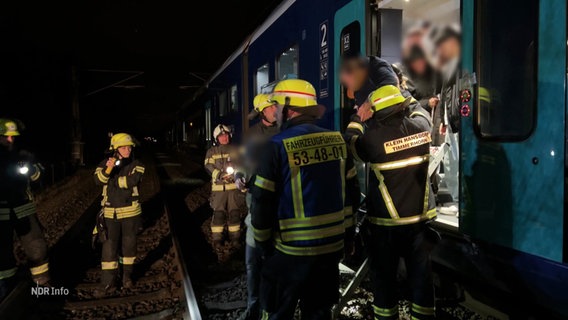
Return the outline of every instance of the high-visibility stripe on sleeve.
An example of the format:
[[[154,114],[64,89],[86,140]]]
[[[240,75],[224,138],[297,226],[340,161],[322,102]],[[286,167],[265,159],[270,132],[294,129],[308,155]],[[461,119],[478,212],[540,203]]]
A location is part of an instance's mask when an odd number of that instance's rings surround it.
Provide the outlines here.
[[[98,168],[95,170],[95,174],[99,180],[103,183],[108,183],[109,179],[109,177],[105,176],[102,172],[103,168]]]
[[[240,225],[229,225],[228,227],[228,231],[231,232],[239,232],[240,230]]]
[[[418,305],[414,303],[412,303],[411,309],[412,311],[423,315],[430,316],[434,316],[435,314],[435,308],[433,307],[426,307]]]
[[[101,266],[102,270],[111,270],[118,269],[118,261],[103,261],[102,263],[101,261]]]
[[[347,179],[351,179],[355,177],[356,175],[357,177],[357,170],[355,166],[353,167],[347,171],[346,176]]]
[[[372,169],[385,170],[394,170],[421,164],[429,161],[431,155],[423,155],[395,161],[383,163],[375,163],[371,164]]]
[[[347,127],[347,129],[353,129],[358,130],[362,135],[364,132],[364,128],[362,124],[355,122],[350,122]]]
[[[380,308],[374,305],[373,304],[373,308],[375,316],[384,317],[393,317],[399,314],[398,306],[397,306],[390,308]]]
[[[272,229],[257,229],[253,227],[254,237],[256,241],[264,242],[265,241],[269,240],[272,236]]]
[[[35,173],[29,178],[33,181],[37,181],[39,178],[41,174],[41,172],[39,166],[34,164],[33,166],[35,169]]]
[[[119,263],[125,265],[133,265],[135,261],[136,257],[119,257]]]
[[[206,158],[204,164],[205,162],[205,165],[211,164],[215,164],[215,160],[212,158]]]
[[[128,187],[127,182],[127,178],[126,176],[122,176],[118,178],[118,184],[119,188],[127,189]]]
[[[34,267],[30,268],[30,271],[32,275],[39,275],[45,273],[49,271],[49,267],[48,263],[44,263],[44,264]]]
[[[217,169],[214,169],[212,173],[212,178],[213,180],[217,180],[221,171]]]
[[[358,138],[358,136],[354,136],[350,139],[349,146],[350,152],[351,152],[355,159],[359,161],[363,161],[362,160],[358,155],[356,148],[356,142]]]
[[[135,166],[134,171],[137,172],[144,174],[143,173],[145,172],[145,168],[141,166]]]
[[[17,272],[17,268],[15,267],[10,269],[4,270],[0,270],[0,280],[9,278],[14,276]]]
[[[274,192],[276,191],[275,186],[275,182],[265,178],[258,175],[257,174],[255,181],[255,186],[269,191]]]

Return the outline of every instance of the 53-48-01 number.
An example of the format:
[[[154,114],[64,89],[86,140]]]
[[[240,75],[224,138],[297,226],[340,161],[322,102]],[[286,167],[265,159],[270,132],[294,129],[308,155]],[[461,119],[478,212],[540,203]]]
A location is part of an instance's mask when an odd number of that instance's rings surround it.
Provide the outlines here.
[[[337,146],[327,146],[329,147],[316,148],[308,149],[292,153],[293,164],[297,166],[312,164],[320,162],[323,162],[345,158],[344,151],[343,147]]]

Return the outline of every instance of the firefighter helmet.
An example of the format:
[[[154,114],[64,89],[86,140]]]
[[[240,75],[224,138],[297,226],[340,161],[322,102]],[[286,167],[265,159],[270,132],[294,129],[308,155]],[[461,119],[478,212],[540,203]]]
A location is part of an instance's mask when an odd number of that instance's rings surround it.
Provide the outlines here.
[[[295,108],[315,107],[318,106],[316,95],[316,91],[312,84],[304,80],[296,79],[288,79],[279,82],[275,87],[270,99],[273,102]]]
[[[402,104],[406,107],[411,101],[413,96],[409,96],[405,98],[397,87],[392,85],[386,85],[379,88],[370,94],[368,99],[372,106],[373,111],[379,111],[398,104]]]
[[[7,136],[19,136],[20,134],[18,130],[18,127],[15,121],[7,119],[0,119],[0,135]]]
[[[222,134],[228,134],[230,138],[232,135],[230,127],[227,126],[223,124],[218,124],[220,125],[216,126],[213,132],[213,136],[216,141],[217,141],[219,135],[220,136]]]
[[[110,145],[110,150],[115,150],[123,146],[134,146],[136,145],[132,136],[126,133],[119,133],[112,135]]]
[[[260,113],[265,109],[273,105],[274,104],[270,99],[270,95],[268,94],[260,94],[256,95],[253,101],[254,110],[258,113]]]

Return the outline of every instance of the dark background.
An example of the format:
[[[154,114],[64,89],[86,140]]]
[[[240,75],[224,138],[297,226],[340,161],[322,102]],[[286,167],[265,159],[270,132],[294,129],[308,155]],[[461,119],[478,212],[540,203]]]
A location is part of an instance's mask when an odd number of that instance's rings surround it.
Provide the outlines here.
[[[85,159],[87,163],[97,162],[108,145],[107,132],[129,131],[139,138],[162,135],[172,122],[181,106],[268,15],[282,0],[202,1],[149,1],[98,1],[91,0],[59,3],[55,1],[0,3],[0,117],[16,117],[26,125],[19,143],[34,151],[43,162],[59,162],[69,160],[72,125],[72,101],[74,92],[78,92],[81,130],[85,144]],[[72,69],[77,69],[78,91],[73,90]]]

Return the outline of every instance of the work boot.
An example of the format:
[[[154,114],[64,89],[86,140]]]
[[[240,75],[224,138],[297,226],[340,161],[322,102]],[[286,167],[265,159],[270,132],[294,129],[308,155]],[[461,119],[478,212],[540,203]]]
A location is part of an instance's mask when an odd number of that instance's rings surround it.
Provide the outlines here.
[[[240,232],[230,232],[229,235],[230,244],[232,248],[238,249],[241,247],[240,236]]]
[[[93,295],[93,297],[97,299],[101,299],[112,294],[116,291],[116,287],[113,282],[113,284],[102,285],[98,288],[94,290]]]
[[[122,282],[122,287],[125,289],[129,289],[133,287],[133,283],[131,275],[131,272],[125,272],[123,273]]]

